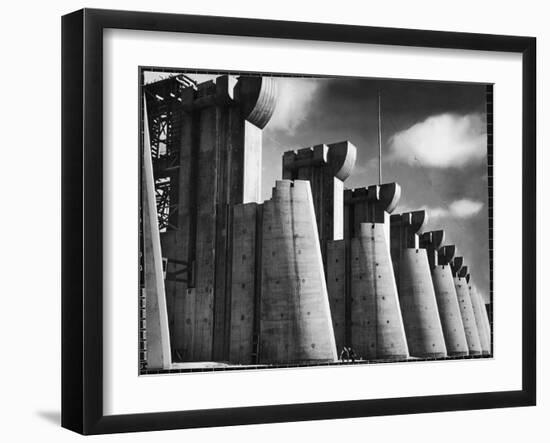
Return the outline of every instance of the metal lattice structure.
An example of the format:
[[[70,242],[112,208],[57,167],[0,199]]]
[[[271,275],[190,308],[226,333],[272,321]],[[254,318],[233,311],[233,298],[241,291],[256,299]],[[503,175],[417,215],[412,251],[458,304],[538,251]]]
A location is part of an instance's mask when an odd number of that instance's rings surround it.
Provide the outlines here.
[[[157,209],[159,228],[161,232],[177,228],[177,204],[179,157],[179,145],[181,138],[182,126],[181,113],[178,108],[182,101],[181,94],[183,90],[190,87],[196,89],[196,82],[184,74],[179,74],[144,86],[149,120],[149,125],[151,152],[153,163]]]

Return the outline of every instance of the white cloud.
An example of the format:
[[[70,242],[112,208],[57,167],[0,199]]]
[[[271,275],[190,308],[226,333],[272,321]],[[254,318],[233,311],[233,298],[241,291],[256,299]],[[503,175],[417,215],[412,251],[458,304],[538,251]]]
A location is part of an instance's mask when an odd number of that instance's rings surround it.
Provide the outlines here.
[[[446,113],[433,116],[391,136],[389,141],[390,149],[390,159],[404,161],[413,165],[443,168],[454,167],[461,167],[467,164],[479,162],[486,157],[486,126],[482,115],[478,113],[463,115]]]
[[[273,115],[267,127],[268,129],[283,130],[293,134],[300,123],[304,121],[308,114],[311,105],[322,82],[320,80],[296,78],[277,78],[278,94],[277,104]]]
[[[417,207],[413,208],[408,206],[401,206],[396,213],[401,213],[424,209],[427,214],[428,221],[434,221],[443,218],[466,219],[477,215],[482,209],[484,205],[483,202],[467,199],[460,199],[452,202],[446,207],[442,207],[438,206],[434,207]]]
[[[449,206],[449,211],[452,216],[460,218],[468,218],[473,216],[480,212],[483,207],[483,203],[479,201],[475,201],[467,199],[462,199],[452,202]]]

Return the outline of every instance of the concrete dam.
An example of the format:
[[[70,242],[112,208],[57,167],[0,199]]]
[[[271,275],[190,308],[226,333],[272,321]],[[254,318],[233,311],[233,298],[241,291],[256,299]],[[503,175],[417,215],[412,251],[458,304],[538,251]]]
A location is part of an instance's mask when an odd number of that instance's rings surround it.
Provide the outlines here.
[[[475,272],[471,273],[454,245],[445,244],[445,230],[423,231],[428,215],[424,210],[395,214],[402,188],[395,182],[347,189],[345,183],[354,170],[358,149],[349,141],[321,144],[296,150],[288,149],[282,157],[281,179],[273,183],[271,198],[261,202],[262,130],[269,122],[277,104],[277,81],[271,77],[223,76],[199,85],[184,75],[174,76],[143,86],[143,129],[141,185],[140,362],[141,371],[207,367],[305,365],[341,362],[344,349],[353,350],[353,361],[404,361],[422,359],[465,358],[492,355],[492,332],[486,306],[474,284]]]

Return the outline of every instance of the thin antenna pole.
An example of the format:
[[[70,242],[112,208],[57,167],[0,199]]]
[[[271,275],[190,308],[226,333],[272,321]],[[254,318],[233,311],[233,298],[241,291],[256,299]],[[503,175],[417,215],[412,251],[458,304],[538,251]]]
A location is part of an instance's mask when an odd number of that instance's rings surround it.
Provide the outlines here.
[[[381,126],[381,94],[379,89],[378,91],[378,130],[379,164],[379,185],[381,185],[382,179],[382,147]]]

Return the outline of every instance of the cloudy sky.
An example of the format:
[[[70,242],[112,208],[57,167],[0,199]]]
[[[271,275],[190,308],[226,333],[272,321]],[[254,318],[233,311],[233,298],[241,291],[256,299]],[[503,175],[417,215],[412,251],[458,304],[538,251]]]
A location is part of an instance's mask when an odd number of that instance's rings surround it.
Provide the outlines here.
[[[456,244],[459,254],[464,256],[478,290],[488,302],[489,288],[486,132],[485,119],[485,85],[350,78],[278,78],[279,96],[276,110],[263,135],[263,167],[262,190],[264,199],[269,199],[274,181],[281,178],[281,155],[287,150],[346,140],[357,146],[358,154],[355,170],[345,183],[347,188],[362,187],[378,183],[377,96],[379,90],[382,98],[383,182],[397,181],[402,187],[401,201],[394,213],[423,209],[428,212],[428,223],[424,230],[445,229],[446,235],[445,244]],[[200,82],[216,77],[205,75],[189,75]],[[146,77],[146,81],[158,79],[159,73]]]

